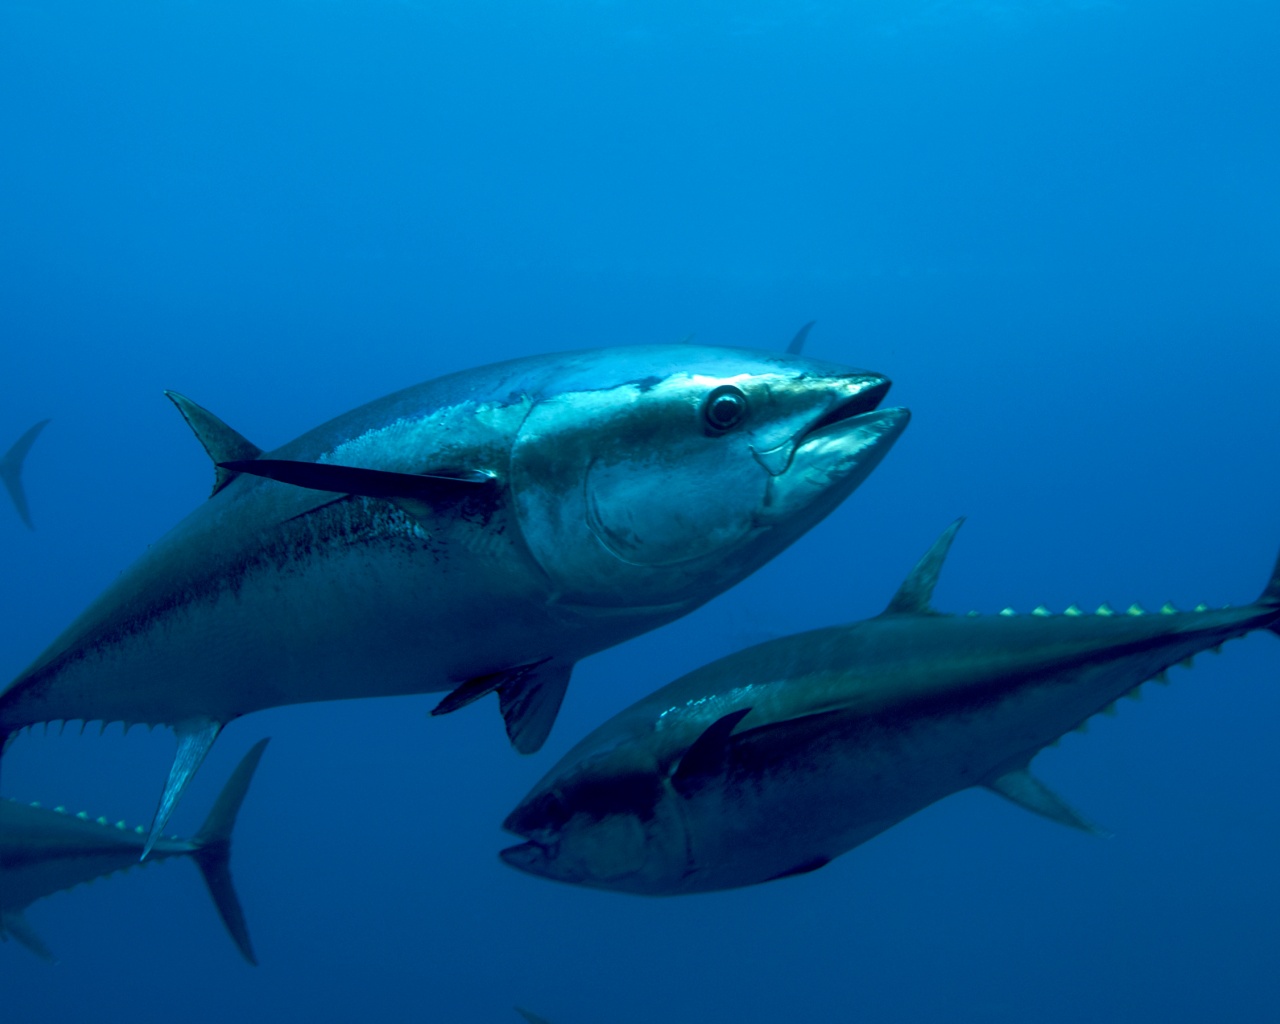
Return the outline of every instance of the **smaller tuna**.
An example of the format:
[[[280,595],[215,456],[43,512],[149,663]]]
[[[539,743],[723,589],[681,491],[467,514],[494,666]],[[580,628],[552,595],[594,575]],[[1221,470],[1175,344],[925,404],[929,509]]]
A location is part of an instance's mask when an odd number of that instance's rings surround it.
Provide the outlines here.
[[[21,477],[24,461],[30,449],[41,432],[50,421],[46,419],[33,425],[18,439],[0,459],[0,480],[6,489],[19,516],[29,529],[34,529]]]
[[[1135,605],[1120,613],[1104,604],[1091,616],[1072,606],[1058,616],[1041,607],[1026,615],[944,615],[931,608],[932,593],[959,520],[928,551],[882,614],[866,621],[784,637],[749,648],[694,671],[623,711],[577,744],[506,819],[505,829],[528,840],[501,853],[504,861],[526,872],[573,884],[651,895],[670,895],[741,887],[814,870],[938,800],[969,787],[984,787],[1050,820],[1095,833],[1099,830],[1029,773],[1030,762],[1040,750],[1150,680],[1165,682],[1168,668],[1258,629],[1280,633],[1280,561],[1260,599],[1244,607],[1180,612],[1168,604],[1152,615]]]
[[[0,798],[0,941],[11,937],[48,962],[55,957],[25,919],[24,910],[37,899],[137,866],[147,835],[143,828],[128,829],[122,821],[111,825],[105,818],[90,819],[86,814],[69,814],[62,808],[50,809]],[[233,886],[229,868],[232,828],[268,740],[263,739],[246,754],[229,779],[200,831],[193,838],[163,837],[153,846],[148,862],[189,856],[199,868],[227,931],[246,962],[257,965],[241,906]]]

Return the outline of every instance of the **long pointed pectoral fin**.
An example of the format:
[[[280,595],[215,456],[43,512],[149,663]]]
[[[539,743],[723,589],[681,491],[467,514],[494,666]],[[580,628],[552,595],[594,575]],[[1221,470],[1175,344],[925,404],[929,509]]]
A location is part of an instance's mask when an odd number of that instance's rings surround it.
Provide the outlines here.
[[[179,723],[174,727],[178,742],[178,749],[163,793],[152,823],[147,841],[140,859],[145,860],[166,826],[184,791],[198,770],[223,727],[222,723],[205,718],[196,718]]]
[[[1020,807],[1051,820],[1086,832],[1095,836],[1109,837],[1112,833],[1088,820],[1032,775],[1027,766],[1007,773],[986,783],[986,787]]]
[[[500,708],[511,744],[521,753],[530,754],[539,750],[550,733],[568,685],[573,666],[546,659],[539,662],[473,678],[465,682],[440,701],[431,713],[434,717],[454,712],[493,692],[498,692]]]
[[[447,495],[455,496],[474,487],[490,484],[496,479],[488,472],[463,470],[418,474],[394,472],[324,463],[269,459],[224,461],[218,466],[229,471],[254,475],[304,488],[328,492],[396,500],[401,499],[427,501]]]
[[[31,927],[20,909],[6,911],[0,914],[0,939],[12,935],[17,942],[48,963],[57,963],[56,958],[49,948]]]
[[[745,716],[750,713],[751,708],[743,708],[724,715],[707,727],[685,752],[672,776],[672,783],[681,795],[688,796],[702,786],[707,779],[722,774],[727,766],[730,740],[734,729]]]

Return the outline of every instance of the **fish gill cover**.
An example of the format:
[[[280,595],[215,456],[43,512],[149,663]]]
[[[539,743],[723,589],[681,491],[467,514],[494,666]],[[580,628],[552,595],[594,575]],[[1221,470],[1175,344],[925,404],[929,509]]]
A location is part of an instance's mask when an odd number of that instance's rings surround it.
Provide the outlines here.
[[[236,827],[235,884],[251,917],[259,970],[245,968],[186,865],[163,865],[40,901],[26,915],[62,961],[47,969],[11,943],[0,947],[5,1020],[266,1021],[289,1018],[508,1021],[522,1005],[560,1024],[731,1019],[1011,1021],[1262,1019],[1276,1003],[1279,820],[1271,724],[1280,710],[1275,639],[1251,637],[1036,760],[1037,774],[1117,833],[1107,842],[1063,831],[978,793],[954,796],[816,873],[740,892],[655,901],[546,885],[499,863],[502,817],[568,748],[611,715],[684,672],[759,640],[875,614],[942,521],[971,517],[936,597],[939,608],[1220,606],[1256,594],[1280,536],[1274,384],[1280,369],[1277,14],[1257,3],[884,0],[859,4],[496,2],[0,3],[0,263],[5,369],[0,396],[0,450],[51,416],[21,474],[34,531],[6,511],[4,667],[10,680],[126,566],[208,495],[210,464],[161,393],[180,390],[268,450],[339,413],[416,381],[505,359],[599,345],[694,341],[782,352],[800,324],[817,318],[805,354],[886,373],[915,422],[866,488],[768,567],[689,617],[582,662],[545,750],[521,759],[488,712],[429,719],[432,696],[266,710],[231,726],[176,814],[170,831],[191,835],[241,750],[268,733],[274,746]],[[173,738],[116,728],[17,741],[3,758],[2,795],[148,821]]]

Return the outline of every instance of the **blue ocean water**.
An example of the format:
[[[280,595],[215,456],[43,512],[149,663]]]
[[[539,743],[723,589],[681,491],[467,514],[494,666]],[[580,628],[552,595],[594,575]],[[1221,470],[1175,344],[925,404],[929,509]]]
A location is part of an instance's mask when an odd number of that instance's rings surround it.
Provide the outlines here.
[[[1058,828],[980,792],[950,798],[812,875],[732,893],[656,901],[557,886],[502,866],[500,820],[563,751],[606,717],[686,670],[765,637],[875,614],[947,521],[968,515],[936,598],[946,610],[1249,601],[1261,590],[1280,542],[1280,190],[1280,13],[1257,0],[877,0],[873,2],[264,0],[256,3],[0,1],[0,448],[38,418],[54,417],[26,467],[36,533],[0,507],[4,576],[0,679],[12,678],[128,563],[207,495],[210,466],[160,390],[180,389],[268,448],[382,393],[459,368],[563,348],[682,339],[777,349],[814,317],[809,353],[886,372],[916,419],[889,459],[848,503],[758,575],[686,619],[581,663],[548,748],[528,759],[513,753],[489,704],[429,720],[434,697],[292,707],[253,715],[229,726],[173,823],[192,832],[243,750],[274,736],[240,820],[232,865],[262,966],[242,964],[189,864],[148,867],[39,902],[27,916],[62,961],[48,968],[12,942],[0,947],[2,1020],[27,1021],[516,1021],[515,1003],[562,1024],[734,1021],[1272,1020],[1280,993],[1280,819],[1273,731],[1280,714],[1280,648],[1270,636],[1247,638],[1038,759],[1039,774],[1117,836],[1104,842]],[[21,738],[4,759],[3,794],[145,823],[172,753],[171,736],[107,733]]]

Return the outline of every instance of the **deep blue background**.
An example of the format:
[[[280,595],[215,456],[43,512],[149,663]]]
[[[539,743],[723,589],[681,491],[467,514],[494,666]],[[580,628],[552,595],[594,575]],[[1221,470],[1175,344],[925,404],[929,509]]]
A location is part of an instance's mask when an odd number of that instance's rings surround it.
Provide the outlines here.
[[[517,874],[498,862],[501,818],[562,751],[605,717],[687,669],[766,636],[874,614],[948,520],[969,515],[937,596],[947,610],[1248,601],[1261,589],[1280,540],[1280,122],[1280,15],[1263,0],[900,0],[896,2],[483,0],[216,3],[0,1],[0,447],[38,418],[55,417],[27,467],[36,534],[0,507],[0,680],[18,673],[121,568],[206,496],[210,466],[160,389],[179,388],[268,448],[362,401],[449,370],[560,348],[681,339],[779,349],[803,320],[818,318],[810,352],[888,373],[916,418],[890,459],[846,506],[754,578],[686,620],[582,663],[548,749],[527,760],[509,751],[493,706],[429,721],[434,697],[288,708],[247,717],[227,730],[174,823],[193,831],[235,760],[262,734],[275,736],[241,819],[233,866],[263,966],[240,963],[189,864],[139,870],[35,905],[28,917],[63,960],[49,969],[11,943],[0,948],[4,1021],[260,1022],[279,1019],[514,1022],[518,1002],[561,1024],[814,1021],[1271,1021],[1280,992],[1280,818],[1274,733],[1280,714],[1280,648],[1273,637],[1250,637],[1039,759],[1039,773],[1117,837],[1091,841],[976,792],[949,799],[816,874],[746,891],[662,902],[570,889]],[[146,822],[173,751],[169,734],[22,738],[5,759],[4,794]]]

